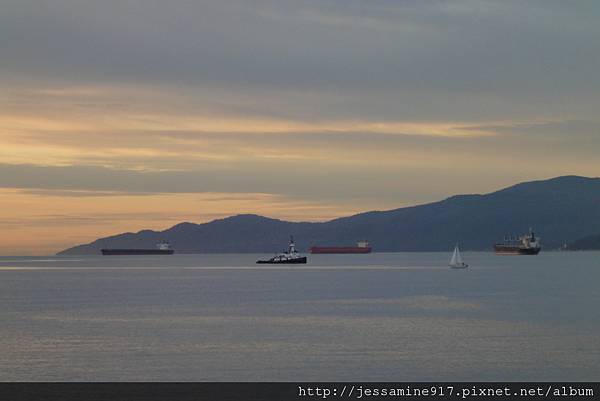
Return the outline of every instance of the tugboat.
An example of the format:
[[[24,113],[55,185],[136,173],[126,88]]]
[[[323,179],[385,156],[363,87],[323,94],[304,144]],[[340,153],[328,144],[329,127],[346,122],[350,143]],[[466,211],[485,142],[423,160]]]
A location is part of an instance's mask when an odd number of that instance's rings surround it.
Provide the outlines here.
[[[289,247],[287,251],[276,255],[274,257],[267,260],[259,260],[255,263],[260,264],[306,264],[307,260],[306,256],[301,256],[297,251],[294,243],[293,236],[290,236],[290,242]]]
[[[541,245],[540,238],[535,236],[535,234],[530,227],[529,233],[514,239],[510,237],[505,237],[503,243],[494,244],[494,249],[496,254],[507,255],[537,255],[541,249]]]
[[[172,249],[170,244],[166,241],[162,241],[157,243],[155,249],[125,249],[111,248],[101,249],[101,253],[104,255],[162,255],[170,255],[174,254],[174,249]]]

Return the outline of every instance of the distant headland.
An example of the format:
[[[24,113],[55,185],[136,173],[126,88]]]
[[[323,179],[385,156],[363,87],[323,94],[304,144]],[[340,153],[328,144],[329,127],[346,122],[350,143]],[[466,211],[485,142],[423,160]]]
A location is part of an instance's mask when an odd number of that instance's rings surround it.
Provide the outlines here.
[[[351,244],[360,239],[368,239],[376,252],[411,251],[449,251],[458,240],[463,250],[491,250],[492,244],[508,234],[520,234],[532,226],[541,237],[544,249],[558,249],[567,244],[578,244],[576,249],[600,249],[600,179],[575,176],[562,176],[546,180],[525,182],[487,194],[457,195],[437,202],[385,211],[372,211],[318,223],[284,221],[256,215],[242,214],[201,224],[183,222],[163,231],[144,230],[136,233],[125,233],[101,239],[64,250],[59,255],[99,254],[102,247],[127,248],[152,247],[161,240],[168,240],[178,253],[259,253],[282,249],[291,233],[295,236],[298,250],[305,251],[314,244],[338,245]],[[592,238],[585,241],[577,241],[587,237]]]

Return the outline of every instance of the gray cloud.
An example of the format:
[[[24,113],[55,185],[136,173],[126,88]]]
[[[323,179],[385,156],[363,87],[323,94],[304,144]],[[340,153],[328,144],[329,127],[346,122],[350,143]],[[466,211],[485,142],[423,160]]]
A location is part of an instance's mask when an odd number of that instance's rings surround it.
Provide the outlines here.
[[[600,140],[600,122],[596,121],[574,120],[563,120],[561,121],[554,121],[534,123],[522,123],[498,125],[478,125],[461,128],[466,130],[481,131],[487,131],[504,134],[521,135],[536,135],[536,138],[550,136],[570,140],[577,139],[581,140],[586,138]]]
[[[117,170],[91,166],[45,167],[30,165],[0,165],[0,187],[25,189],[36,193],[57,196],[71,196],[82,191],[99,191],[100,196],[106,196],[107,191],[125,194],[142,195],[160,193],[202,193],[206,192],[257,193],[268,193],[295,199],[360,203],[370,199],[376,199],[389,207],[435,200],[453,193],[448,186],[441,185],[433,188],[422,181],[424,176],[440,178],[444,173],[437,172],[436,165],[426,171],[419,169],[408,169],[402,172],[390,171],[386,174],[379,174],[370,170],[336,168],[317,166],[297,168],[293,163],[280,163],[276,169],[270,164],[261,165],[238,166],[234,169],[155,172],[142,172],[130,170]]]
[[[184,221],[190,216],[184,214],[160,212],[137,212],[131,211],[127,213],[97,213],[85,215],[72,215],[66,214],[22,216],[18,218],[0,218],[0,227],[6,228],[11,227],[19,228],[28,227],[73,226],[77,227],[86,226],[110,225],[116,222],[133,222],[140,221],[144,222],[153,221],[158,221],[162,222],[169,221],[173,221],[177,222]],[[222,214],[208,214],[202,216],[215,218],[223,217]]]
[[[73,197],[77,198],[96,197],[130,196],[150,196],[159,194],[159,193],[132,191],[113,191],[89,190],[75,190],[71,189],[67,190],[59,189],[25,189],[20,192],[24,194],[43,196],[62,197]],[[28,182],[22,182],[21,185],[27,186]]]
[[[572,2],[552,1],[498,1],[470,0],[451,2],[434,1],[290,0],[226,0],[197,2],[185,0],[103,1],[58,0],[43,2],[28,0],[7,0],[0,18],[0,39],[3,52],[3,79],[52,79],[64,82],[158,82],[201,86],[215,84],[236,87],[243,91],[249,88],[328,91],[357,98],[341,103],[338,112],[378,114],[398,118],[480,117],[520,115],[525,112],[550,113],[558,110],[583,112],[597,109],[599,100],[582,99],[600,88],[600,82],[596,76],[600,61],[599,3],[591,1]],[[373,101],[382,95],[386,101]],[[314,114],[321,114],[315,106]]]

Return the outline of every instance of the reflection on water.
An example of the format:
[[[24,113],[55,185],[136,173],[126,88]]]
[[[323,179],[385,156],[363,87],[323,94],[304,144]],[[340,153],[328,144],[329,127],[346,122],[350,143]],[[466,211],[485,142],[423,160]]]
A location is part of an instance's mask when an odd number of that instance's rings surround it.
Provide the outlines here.
[[[599,305],[600,253],[547,253],[534,257],[501,257],[486,253],[466,253],[464,257],[472,267],[462,272],[446,268],[448,255],[431,253],[351,255],[312,255],[307,266],[281,267],[253,265],[263,255],[177,255],[172,257],[0,258],[0,355],[1,380],[444,380],[600,380],[600,316]]]

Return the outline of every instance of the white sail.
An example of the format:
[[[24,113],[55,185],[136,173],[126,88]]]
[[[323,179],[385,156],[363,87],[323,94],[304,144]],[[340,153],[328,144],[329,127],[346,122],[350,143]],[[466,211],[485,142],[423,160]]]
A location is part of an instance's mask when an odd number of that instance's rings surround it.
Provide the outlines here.
[[[457,244],[455,249],[456,255],[456,261],[458,265],[462,265],[464,264],[462,259],[460,251]]]
[[[466,267],[466,265],[463,261],[460,252],[458,245],[456,245],[451,259],[449,265],[452,267]]]
[[[460,257],[458,246],[456,246],[453,253],[450,263],[451,266],[456,266]]]

